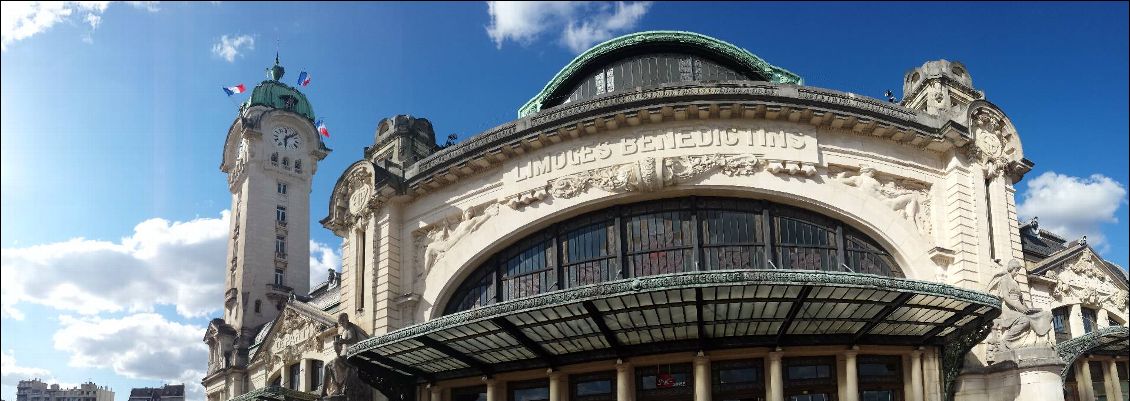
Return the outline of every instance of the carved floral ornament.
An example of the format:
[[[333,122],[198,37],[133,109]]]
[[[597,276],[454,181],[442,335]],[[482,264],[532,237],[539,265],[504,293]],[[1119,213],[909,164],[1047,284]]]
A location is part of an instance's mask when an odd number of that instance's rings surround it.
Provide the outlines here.
[[[1126,310],[1130,308],[1127,304],[1127,291],[1117,288],[1109,276],[1102,272],[1096,264],[1093,254],[1089,251],[1084,251],[1074,262],[1048,272],[1048,277],[1056,281],[1052,295],[1062,302],[1075,300],[1083,304],[1099,306],[1112,305],[1119,310]]]
[[[781,175],[812,176],[817,172],[815,163],[780,160],[765,160],[754,154],[711,154],[671,157],[647,157],[631,162],[588,170],[548,180],[546,186],[503,197],[498,201],[516,210],[550,197],[566,199],[575,197],[593,188],[599,188],[611,192],[646,192],[703,179],[714,173],[721,173],[730,176],[750,176],[762,170]]]

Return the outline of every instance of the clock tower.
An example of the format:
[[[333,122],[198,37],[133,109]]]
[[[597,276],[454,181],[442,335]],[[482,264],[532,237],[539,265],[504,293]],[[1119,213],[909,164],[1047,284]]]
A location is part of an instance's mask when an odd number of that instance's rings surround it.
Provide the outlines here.
[[[314,125],[315,115],[305,95],[280,81],[285,72],[276,55],[275,65],[266,70],[268,78],[253,89],[248,100],[241,105],[238,116],[232,124],[227,135],[220,169],[225,173],[232,198],[230,228],[225,264],[224,323],[236,332],[234,347],[238,351],[230,364],[236,366],[246,363],[246,350],[260,326],[275,319],[291,294],[307,295],[309,291],[309,198],[312,180],[318,164],[331,150],[324,145]]]

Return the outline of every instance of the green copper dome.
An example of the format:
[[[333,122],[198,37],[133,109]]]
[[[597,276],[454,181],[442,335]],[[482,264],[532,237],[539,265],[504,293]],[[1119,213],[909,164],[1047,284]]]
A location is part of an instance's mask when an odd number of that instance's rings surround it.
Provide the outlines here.
[[[280,81],[286,71],[279,63],[277,55],[275,65],[266,69],[268,80],[263,81],[253,89],[249,98],[242,106],[243,110],[255,106],[264,106],[278,109],[289,110],[305,117],[311,121],[315,122],[315,115],[312,108],[305,95],[296,89],[285,84]]]
[[[587,70],[593,69],[595,64],[607,62],[610,57],[614,58],[647,48],[662,52],[665,49],[683,49],[678,51],[690,50],[724,61],[752,79],[787,84],[803,84],[803,79],[798,75],[782,68],[770,64],[748,51],[725,41],[697,33],[680,31],[645,31],[617,37],[596,45],[578,56],[556,74],[541,91],[519,109],[519,117],[524,117],[554,105],[551,96],[559,96],[565,85],[581,76]]]

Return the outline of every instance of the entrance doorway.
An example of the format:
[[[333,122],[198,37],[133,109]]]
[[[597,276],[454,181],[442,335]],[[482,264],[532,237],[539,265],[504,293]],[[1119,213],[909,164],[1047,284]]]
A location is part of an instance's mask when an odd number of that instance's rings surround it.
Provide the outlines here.
[[[838,389],[836,380],[835,357],[822,357],[787,358],[783,360],[784,368],[784,384],[785,400],[790,401],[835,401]]]

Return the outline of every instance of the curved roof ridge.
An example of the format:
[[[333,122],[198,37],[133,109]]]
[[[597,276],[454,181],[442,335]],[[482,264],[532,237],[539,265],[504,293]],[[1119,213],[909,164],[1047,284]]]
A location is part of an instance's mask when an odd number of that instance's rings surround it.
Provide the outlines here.
[[[541,91],[519,108],[518,115],[522,117],[539,111],[545,99],[563,83],[596,58],[622,48],[649,42],[681,42],[699,45],[731,59],[746,67],[759,72],[770,79],[770,82],[802,85],[804,80],[800,76],[785,69],[771,64],[745,49],[728,42],[710,36],[688,31],[662,30],[637,32],[613,38],[595,45],[578,55],[564,67],[545,85]]]

